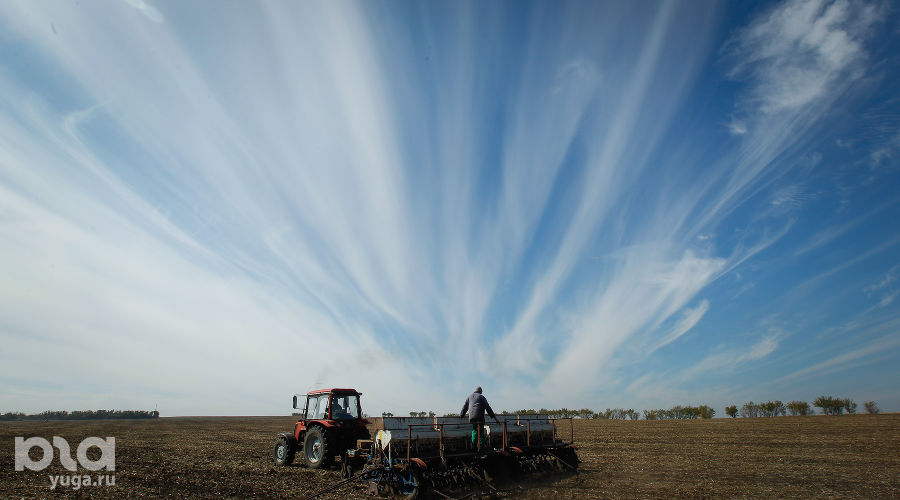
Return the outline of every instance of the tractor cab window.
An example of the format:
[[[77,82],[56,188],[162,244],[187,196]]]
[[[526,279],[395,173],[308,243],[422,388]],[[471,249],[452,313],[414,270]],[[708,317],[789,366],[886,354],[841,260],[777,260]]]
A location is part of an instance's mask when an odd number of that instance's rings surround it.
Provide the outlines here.
[[[336,394],[332,396],[332,419],[354,419],[359,417],[358,412],[358,396],[354,394],[343,394],[345,395]]]
[[[309,396],[308,402],[307,419],[322,419],[326,418],[327,412],[326,414],[328,399],[328,395]]]

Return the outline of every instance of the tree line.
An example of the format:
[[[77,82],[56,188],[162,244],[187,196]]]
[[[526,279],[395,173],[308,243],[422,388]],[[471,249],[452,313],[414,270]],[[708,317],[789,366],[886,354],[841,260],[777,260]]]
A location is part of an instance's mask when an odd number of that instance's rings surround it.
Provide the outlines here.
[[[640,420],[642,413],[633,409],[609,408],[603,411],[596,411],[586,408],[576,410],[567,408],[553,409],[542,408],[537,410],[533,409],[523,409],[512,411],[504,410],[498,414],[503,415],[546,415],[550,418],[570,418],[624,420]],[[711,418],[715,415],[716,410],[706,405],[694,406],[683,406],[679,405],[668,409],[643,410],[643,418],[649,420]],[[410,411],[409,417],[432,417],[436,415],[434,411]],[[383,412],[381,417],[394,417],[392,412]],[[448,417],[457,417],[459,414],[449,413],[441,416]]]
[[[855,414],[857,410],[857,403],[848,398],[838,398],[830,396],[821,396],[814,400],[812,407],[808,402],[795,400],[786,404],[779,400],[756,403],[752,401],[745,403],[739,408],[735,405],[727,406],[725,411],[728,416],[735,418],[739,416],[747,418],[785,416],[789,414],[793,416],[803,416],[816,414],[813,407],[820,408],[822,413],[828,415]],[[880,410],[874,401],[864,402],[864,406],[868,414],[877,414]]]
[[[714,417],[716,410],[706,405],[694,406],[681,406],[679,405],[667,410],[663,409],[655,410],[644,410],[643,414],[646,420],[660,420],[683,419],[694,419],[698,418],[707,419]]]
[[[639,412],[633,409],[609,408],[603,411],[595,411],[588,408],[576,409],[563,408],[557,409],[523,409],[511,411],[503,410],[499,415],[546,415],[550,418],[570,418],[624,420],[658,420],[703,419],[713,418],[716,414],[716,409],[706,405],[691,406],[687,405],[677,405],[667,409],[650,409]],[[808,402],[795,400],[785,404],[779,400],[756,403],[752,401],[745,403],[740,407],[733,405],[725,408],[725,414],[733,418],[740,416],[750,418],[760,417],[795,416],[815,415],[815,408],[820,408],[825,415],[853,414],[857,412],[857,404],[849,398],[837,398],[829,396],[819,396],[811,406]],[[877,414],[880,410],[874,401],[864,402],[865,410],[870,414]],[[432,411],[412,411],[408,413],[412,417],[433,417],[437,415]],[[382,417],[394,417],[393,413],[383,412]],[[443,417],[455,417],[459,414],[447,413]]]
[[[76,411],[46,411],[36,414],[27,414],[19,412],[0,413],[0,421],[55,420],[83,420],[106,419],[152,419],[159,418],[159,412],[155,410],[151,411],[137,410],[89,410],[83,411],[80,410]]]

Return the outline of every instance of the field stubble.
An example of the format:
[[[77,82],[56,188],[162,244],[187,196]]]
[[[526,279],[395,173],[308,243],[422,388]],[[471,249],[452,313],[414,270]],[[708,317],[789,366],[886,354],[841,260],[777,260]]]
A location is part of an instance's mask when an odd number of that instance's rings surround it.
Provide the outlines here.
[[[548,477],[520,483],[521,487],[503,496],[510,498],[659,498],[663,497],[764,498],[776,497],[833,498],[893,498],[900,495],[900,414],[838,416],[788,417],[761,419],[723,419],[680,421],[637,421],[575,420],[575,433],[581,465],[580,474]],[[291,430],[294,420],[288,417],[184,417],[148,421],[0,422],[0,498],[130,498],[153,497],[180,498],[298,498],[340,481],[337,470],[321,472],[299,467],[275,468],[270,453],[277,433]],[[47,470],[14,472],[14,440],[15,436],[65,437],[73,448],[86,436],[116,436],[116,486],[50,490],[49,474],[73,474],[60,466],[58,457]],[[361,485],[345,487],[321,498],[367,498]]]

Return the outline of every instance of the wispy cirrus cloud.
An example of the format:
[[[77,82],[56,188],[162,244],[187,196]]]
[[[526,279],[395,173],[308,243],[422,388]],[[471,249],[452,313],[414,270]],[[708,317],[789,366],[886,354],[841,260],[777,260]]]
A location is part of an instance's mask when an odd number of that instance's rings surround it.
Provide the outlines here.
[[[651,352],[673,342],[691,330],[703,317],[710,307],[709,301],[704,299],[698,306],[692,309],[684,309],[680,318],[664,335],[662,339],[652,348]]]
[[[758,361],[771,355],[778,347],[779,341],[777,336],[766,336],[746,349],[736,349],[712,354],[698,362],[680,375],[683,379],[688,380],[703,375],[713,375],[726,371],[732,371],[748,363]]]
[[[369,410],[450,409],[457,394],[486,379],[499,389],[497,407],[563,404],[617,389],[621,371],[695,340],[708,373],[727,363],[749,366],[781,348],[780,337],[719,349],[721,337],[701,328],[725,302],[705,294],[725,276],[784,240],[814,197],[792,175],[814,167],[792,160],[796,147],[813,140],[824,111],[865,73],[866,38],[880,10],[845,2],[786,2],[747,22],[723,51],[733,79],[741,83],[734,107],[699,116],[694,100],[707,81],[724,5],[663,3],[650,10],[625,4],[567,4],[506,10],[503,5],[312,3],[233,4],[208,17],[209,4],[131,1],[105,5],[2,3],[2,46],[24,49],[0,61],[0,185],[3,195],[0,229],[3,235],[0,321],[4,343],[24,356],[0,369],[0,390],[24,409],[58,394],[64,372],[80,384],[117,378],[104,389],[111,395],[139,386],[139,397],[162,398],[174,412],[279,412],[285,394],[322,385],[359,385],[375,403]],[[55,367],[29,383],[15,375],[38,360]],[[712,138],[697,123],[731,124]],[[836,239],[841,228],[826,228],[819,246]],[[218,402],[194,409],[202,394],[215,394]],[[94,351],[107,363],[85,368]]]
[[[822,99],[831,99],[862,73],[866,54],[863,42],[873,24],[879,20],[879,7],[875,4],[845,1],[793,0],[773,6],[770,11],[742,31],[732,43],[729,49],[738,62],[732,70],[732,76],[748,75],[755,81],[751,103],[767,113],[796,110]]]
[[[871,284],[863,290],[867,292],[877,292],[889,287],[897,281],[900,276],[900,265],[895,265],[889,269],[887,273],[876,283]]]
[[[780,382],[829,373],[835,371],[866,358],[890,356],[891,352],[900,346],[900,336],[893,333],[869,341],[849,351],[788,374],[780,378],[775,382]],[[893,321],[896,329],[897,322]]]

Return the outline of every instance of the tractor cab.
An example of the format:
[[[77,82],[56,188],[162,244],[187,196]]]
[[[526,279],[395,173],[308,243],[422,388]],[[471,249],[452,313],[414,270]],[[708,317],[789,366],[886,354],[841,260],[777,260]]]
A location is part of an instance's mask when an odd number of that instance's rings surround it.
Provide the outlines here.
[[[352,389],[327,389],[309,392],[304,398],[299,395],[293,395],[293,408],[301,410],[301,420],[328,420],[341,421],[358,419],[361,415],[359,398],[361,394]]]

